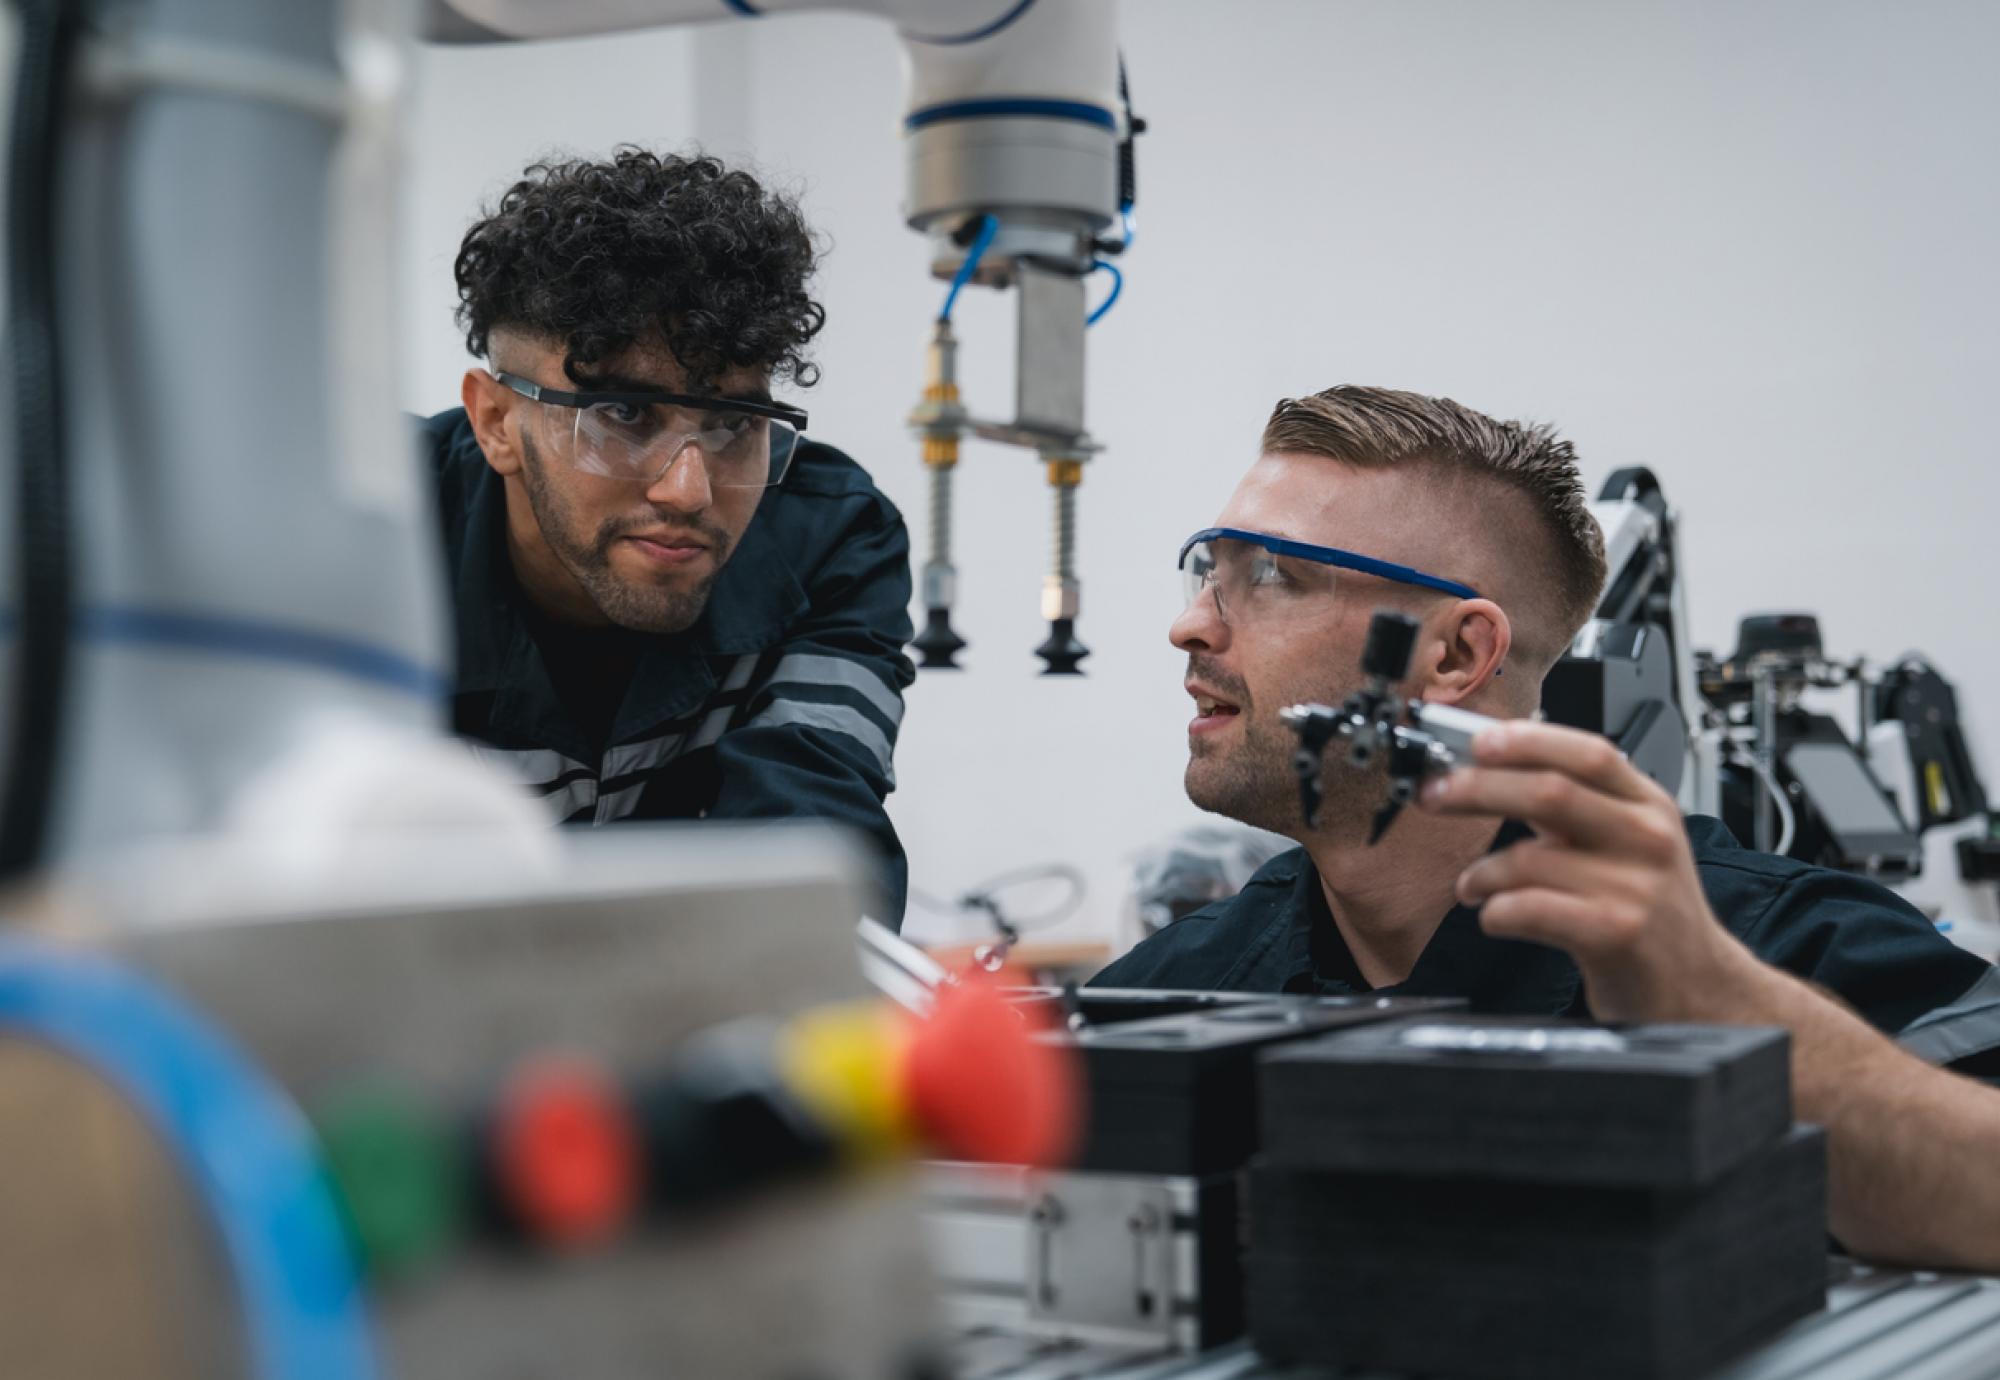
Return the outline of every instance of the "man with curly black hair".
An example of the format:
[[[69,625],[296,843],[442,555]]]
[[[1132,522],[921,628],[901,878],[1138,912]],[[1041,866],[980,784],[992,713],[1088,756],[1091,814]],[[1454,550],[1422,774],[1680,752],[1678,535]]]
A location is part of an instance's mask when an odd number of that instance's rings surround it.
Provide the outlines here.
[[[807,415],[773,398],[773,384],[809,387],[818,375],[806,352],[825,315],[807,288],[818,254],[797,204],[711,157],[659,155],[627,146],[608,159],[536,163],[464,237],[455,267],[466,346],[487,365],[467,370],[459,408],[427,420],[457,615],[456,727],[486,755],[519,772],[564,821],[599,824],[621,819],[823,817],[865,832],[883,855],[883,919],[900,918],[906,885],[902,850],[884,810],[909,663],[909,542],[899,513],[848,456],[802,437]]]

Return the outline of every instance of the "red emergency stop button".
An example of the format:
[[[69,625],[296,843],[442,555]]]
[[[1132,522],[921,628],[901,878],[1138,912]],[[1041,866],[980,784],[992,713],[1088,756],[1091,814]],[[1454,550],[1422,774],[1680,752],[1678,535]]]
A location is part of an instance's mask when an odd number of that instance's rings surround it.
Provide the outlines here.
[[[611,1238],[631,1217],[640,1198],[640,1142],[631,1110],[617,1083],[593,1062],[575,1057],[548,1057],[518,1068],[503,1087],[492,1128],[492,1163],[500,1195],[522,1228],[562,1248],[586,1248]]]

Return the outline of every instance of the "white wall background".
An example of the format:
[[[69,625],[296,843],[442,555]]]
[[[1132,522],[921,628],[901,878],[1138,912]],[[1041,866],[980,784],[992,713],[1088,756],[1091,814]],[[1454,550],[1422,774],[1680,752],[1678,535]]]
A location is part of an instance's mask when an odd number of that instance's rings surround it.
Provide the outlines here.
[[[946,895],[1007,867],[1060,858],[1087,868],[1092,901],[1073,929],[1111,933],[1131,852],[1198,817],[1179,790],[1187,707],[1164,629],[1176,609],[1173,551],[1225,499],[1275,398],[1352,380],[1444,393],[1493,414],[1555,420],[1578,442],[1592,483],[1617,466],[1650,464],[1683,510],[1696,641],[1726,648],[1743,611],[1818,609],[1836,655],[1927,649],[1959,683],[1968,711],[2000,738],[2000,642],[1990,626],[2000,351],[2000,84],[1990,79],[2000,8],[1987,3],[1667,0],[1127,0],[1124,42],[1142,115],[1140,232],[1123,301],[1092,335],[1090,414],[1109,449],[1082,492],[1083,637],[1096,651],[1081,682],[1034,677],[1048,506],[1034,464],[1017,453],[979,446],[961,469],[962,630],[974,643],[965,674],[924,677],[910,695],[894,807],[918,887]],[[541,150],[701,140],[797,188],[831,245],[813,431],[859,457],[922,530],[923,474],[901,420],[916,397],[925,329],[941,297],[900,217],[900,57],[886,27],[864,18],[820,16],[508,50],[426,52],[412,153],[409,407],[451,406],[464,353],[449,323],[451,254],[476,205]],[[959,310],[970,401],[998,412],[1010,397],[1011,311],[983,293]]]

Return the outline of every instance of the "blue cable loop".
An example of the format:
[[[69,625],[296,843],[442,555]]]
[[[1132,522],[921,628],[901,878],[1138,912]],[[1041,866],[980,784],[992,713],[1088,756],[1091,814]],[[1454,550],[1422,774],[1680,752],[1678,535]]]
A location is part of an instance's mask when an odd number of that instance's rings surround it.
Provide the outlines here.
[[[981,228],[953,280],[938,319],[942,323],[949,323],[960,291],[971,279],[997,234],[999,223],[996,216],[988,214],[983,217]]]
[[[1092,271],[1101,270],[1111,273],[1113,281],[1113,287],[1106,299],[1086,317],[1086,326],[1093,326],[1108,312],[1118,300],[1122,291],[1123,281],[1122,272],[1111,261],[1101,258],[1093,260]]]
[[[0,939],[0,1033],[17,1032],[80,1060],[119,1088],[167,1141],[215,1223],[232,1264],[254,1375],[261,1380],[374,1380],[378,1371],[361,1289],[331,1189],[319,1165],[311,1132],[293,1104],[213,1026],[161,987],[100,957],[50,944]]]

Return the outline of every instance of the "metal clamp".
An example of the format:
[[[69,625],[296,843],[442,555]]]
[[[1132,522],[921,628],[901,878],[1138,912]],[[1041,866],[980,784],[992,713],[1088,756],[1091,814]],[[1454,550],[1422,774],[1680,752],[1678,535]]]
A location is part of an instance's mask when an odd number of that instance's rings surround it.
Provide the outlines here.
[[[1042,1326],[1122,1335],[1145,1334],[1167,1339],[1175,1335],[1177,1282],[1188,1272],[1176,1254],[1179,1248],[1172,1180],[1090,1174],[1047,1175],[1028,1215],[1031,1235],[1027,1287],[1030,1319]]]
[[[1469,751],[1472,738],[1495,720],[1465,710],[1404,700],[1394,688],[1407,674],[1417,624],[1405,615],[1385,611],[1374,614],[1362,662],[1368,683],[1337,708],[1312,702],[1282,708],[1280,718],[1300,740],[1293,761],[1300,788],[1302,810],[1307,827],[1316,827],[1324,800],[1323,755],[1336,740],[1346,743],[1349,765],[1365,770],[1379,759],[1385,760],[1388,783],[1385,802],[1376,813],[1368,843],[1378,842],[1427,777],[1451,770]]]

